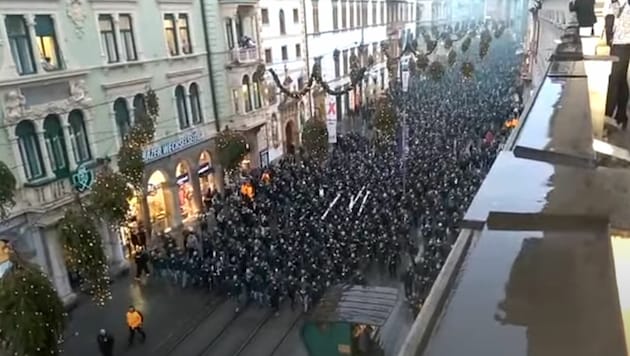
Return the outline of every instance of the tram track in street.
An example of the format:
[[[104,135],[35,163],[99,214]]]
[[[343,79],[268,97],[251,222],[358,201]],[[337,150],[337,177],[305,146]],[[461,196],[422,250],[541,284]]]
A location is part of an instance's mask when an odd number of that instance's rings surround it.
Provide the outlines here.
[[[258,356],[265,355],[270,356],[277,352],[277,351],[287,338],[289,334],[293,331],[296,325],[303,317],[303,313],[297,313],[295,316],[293,311],[285,310],[280,313],[287,313],[276,316],[271,315],[252,332],[247,339],[233,356]],[[284,330],[278,335],[276,335],[278,330]],[[270,340],[278,340],[271,343]],[[285,321],[283,318],[287,318]]]

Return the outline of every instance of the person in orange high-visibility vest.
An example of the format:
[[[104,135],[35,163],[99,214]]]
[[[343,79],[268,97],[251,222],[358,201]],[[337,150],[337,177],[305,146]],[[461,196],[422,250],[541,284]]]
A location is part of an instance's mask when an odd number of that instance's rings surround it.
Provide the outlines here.
[[[247,183],[243,183],[241,187],[241,194],[251,199],[253,199],[254,195],[254,189],[251,183],[249,182],[245,182]]]
[[[142,337],[142,342],[146,341],[146,335],[143,329],[143,325],[144,319],[142,313],[135,309],[135,308],[132,304],[128,310],[126,314],[126,318],[129,331],[129,346],[133,345],[134,336],[137,331]]]

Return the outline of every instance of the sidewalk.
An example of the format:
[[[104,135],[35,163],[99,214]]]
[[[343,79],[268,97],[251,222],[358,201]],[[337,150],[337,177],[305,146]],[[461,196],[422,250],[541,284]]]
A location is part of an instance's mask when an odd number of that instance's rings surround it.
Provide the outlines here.
[[[113,299],[102,308],[92,304],[88,297],[83,296],[78,307],[70,312],[62,356],[98,355],[96,337],[99,329],[105,328],[115,337],[115,356],[135,356],[156,354],[158,350],[166,348],[174,344],[201,321],[209,315],[213,306],[210,294],[198,290],[188,289],[183,290],[154,280],[140,283],[134,281],[128,276],[115,282],[112,286]],[[127,347],[128,330],[126,326],[125,314],[129,305],[133,305],[142,312],[145,318],[144,328],[147,334],[147,340],[145,345],[140,343],[140,336],[135,340],[135,344],[132,348]]]

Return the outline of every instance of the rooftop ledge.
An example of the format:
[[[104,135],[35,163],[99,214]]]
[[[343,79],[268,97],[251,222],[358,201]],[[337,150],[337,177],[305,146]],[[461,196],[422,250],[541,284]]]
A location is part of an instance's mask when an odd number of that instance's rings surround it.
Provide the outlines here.
[[[590,356],[594,355],[627,356],[626,341],[630,310],[618,292],[623,286],[614,269],[619,268],[614,241],[630,237],[630,151],[609,140],[604,129],[604,108],[611,63],[617,59],[611,56],[596,56],[583,50],[592,44],[590,38],[580,38],[576,29],[568,27],[551,59],[545,79],[524,111],[518,126],[497,158],[464,217],[463,229],[408,336],[399,356],[547,356]]]

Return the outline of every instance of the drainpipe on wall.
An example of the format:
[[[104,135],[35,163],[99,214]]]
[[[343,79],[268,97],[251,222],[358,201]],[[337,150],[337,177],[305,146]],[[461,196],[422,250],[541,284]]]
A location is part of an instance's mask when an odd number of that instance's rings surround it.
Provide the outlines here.
[[[206,15],[205,0],[200,0],[201,11],[203,20],[203,26],[205,47],[207,54],[206,56],[207,60],[207,64],[209,72],[209,81],[211,92],[212,105],[215,116],[215,125],[217,132],[220,132],[221,124],[220,126],[219,113],[217,103],[214,83],[213,78],[213,68],[211,56],[211,50],[209,44],[208,25],[206,19]]]
[[[205,47],[206,51],[207,65],[209,73],[208,77],[210,86],[212,105],[215,117],[215,127],[218,134],[221,130],[221,125],[219,117],[219,113],[216,96],[216,92],[213,79],[213,68],[211,56],[211,51],[209,43],[209,35],[208,26],[206,18],[206,13],[205,0],[199,0],[202,15]],[[224,175],[223,168],[217,165],[218,174],[214,177],[218,180],[215,183],[215,189],[216,189],[223,193],[224,189]],[[216,148],[215,146],[213,151],[216,152]]]

